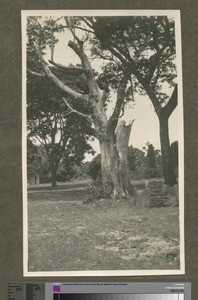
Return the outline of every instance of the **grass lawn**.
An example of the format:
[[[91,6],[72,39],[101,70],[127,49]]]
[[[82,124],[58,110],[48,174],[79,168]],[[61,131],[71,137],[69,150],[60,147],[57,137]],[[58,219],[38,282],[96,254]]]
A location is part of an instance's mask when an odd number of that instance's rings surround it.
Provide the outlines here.
[[[63,190],[58,189],[52,193],[44,188],[41,193],[36,187],[34,192],[28,195],[28,222],[29,230],[28,243],[29,251],[28,256],[29,260],[28,271],[49,271],[114,270],[179,269],[179,218],[178,207],[148,208],[144,205],[138,204],[135,207],[131,201],[116,201],[114,202],[101,200],[91,204],[84,204],[82,203],[85,196],[85,192],[77,182],[73,189],[67,190],[63,188]]]

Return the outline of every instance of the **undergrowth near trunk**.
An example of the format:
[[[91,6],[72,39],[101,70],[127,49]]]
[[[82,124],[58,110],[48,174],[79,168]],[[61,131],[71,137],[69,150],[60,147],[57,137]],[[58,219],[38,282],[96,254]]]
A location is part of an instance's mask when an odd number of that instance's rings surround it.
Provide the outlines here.
[[[96,200],[106,198],[104,199],[110,198],[112,197],[113,191],[113,187],[112,183],[108,182],[107,182],[104,187],[102,184],[102,181],[100,177],[99,177],[94,180],[92,180],[90,184],[85,188],[86,194],[84,201],[84,203],[87,203],[92,202]]]

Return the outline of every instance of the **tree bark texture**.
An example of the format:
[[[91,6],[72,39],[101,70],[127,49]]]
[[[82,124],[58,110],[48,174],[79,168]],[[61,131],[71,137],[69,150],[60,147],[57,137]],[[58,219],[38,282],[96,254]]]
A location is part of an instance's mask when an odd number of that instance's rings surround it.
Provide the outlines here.
[[[122,186],[124,191],[127,195],[132,194],[133,190],[129,177],[128,166],[128,162],[127,158],[128,154],[128,145],[131,131],[132,123],[126,126],[126,122],[122,120],[121,119],[118,123],[116,130],[116,149],[119,156],[119,168],[121,179]]]
[[[86,116],[93,122],[95,133],[95,137],[100,141],[102,178],[103,188],[110,181],[113,185],[113,195],[117,197],[127,197],[129,194],[129,182],[128,175],[127,156],[128,144],[131,128],[131,124],[127,126],[124,121],[118,121],[123,104],[126,86],[129,79],[129,74],[124,75],[120,82],[117,93],[117,101],[113,112],[108,121],[105,108],[105,103],[107,99],[107,95],[105,91],[100,89],[95,78],[95,74],[92,68],[89,60],[83,48],[83,42],[79,40],[69,23],[69,22],[66,18],[66,22],[70,29],[70,30],[74,37],[75,42],[70,41],[68,44],[71,49],[78,55],[81,61],[82,69],[86,77],[86,81],[90,92],[87,95],[81,94],[67,86],[56,77],[44,60],[41,51],[38,51],[40,59],[41,59],[45,73],[52,82],[65,94],[70,96],[75,100],[77,98],[87,103],[90,103],[93,109],[93,114],[90,116]]]
[[[176,178],[173,167],[171,155],[170,144],[169,137],[168,122],[168,118],[167,118],[162,115],[162,116],[159,117],[160,129],[160,137],[161,147],[162,161],[163,173],[165,184],[167,184],[169,186],[173,186],[177,183]]]
[[[53,169],[51,171],[51,181],[52,187],[56,187],[57,186],[56,177],[57,170]]]
[[[58,164],[56,162],[52,162],[50,169],[51,169],[51,181],[52,187],[56,187],[57,186],[56,177],[58,168]]]
[[[109,134],[107,139],[100,139],[101,161],[102,179],[104,190],[107,183],[113,184],[113,197],[128,197],[131,193],[132,189],[128,174],[128,168],[127,157],[128,145],[131,129],[131,124],[126,126],[124,121],[119,121],[116,130],[114,134]]]

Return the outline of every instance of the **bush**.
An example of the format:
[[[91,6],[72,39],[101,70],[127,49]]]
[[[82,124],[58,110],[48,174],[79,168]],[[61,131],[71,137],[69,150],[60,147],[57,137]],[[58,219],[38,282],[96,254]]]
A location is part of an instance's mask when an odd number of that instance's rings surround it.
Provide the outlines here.
[[[161,177],[160,170],[161,169],[156,168],[152,168],[148,166],[144,166],[140,169],[140,173],[142,177],[142,178],[146,179],[159,178]]]
[[[97,180],[100,176],[101,178],[101,156],[99,153],[90,163],[90,164],[87,170],[87,174],[90,176],[93,181]]]
[[[63,166],[59,168],[56,175],[56,180],[59,182],[65,182],[70,181],[73,177],[74,179],[75,172],[73,167],[72,166],[68,166],[68,167]]]
[[[113,190],[113,185],[110,183],[106,183],[105,187],[103,189],[101,178],[97,178],[91,182],[86,189],[87,194],[86,198],[84,202],[86,203],[91,202],[97,199],[106,198],[110,198],[112,194]]]

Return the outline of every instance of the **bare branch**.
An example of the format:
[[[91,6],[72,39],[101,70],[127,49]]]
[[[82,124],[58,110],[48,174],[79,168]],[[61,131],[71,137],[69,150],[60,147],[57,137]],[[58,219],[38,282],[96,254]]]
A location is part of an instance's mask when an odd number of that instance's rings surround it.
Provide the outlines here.
[[[94,31],[89,30],[85,28],[83,28],[79,26],[75,26],[76,29],[79,29],[86,32],[94,34]]]
[[[126,52],[117,44],[113,43],[111,43],[112,46],[117,50],[118,50],[119,53],[124,57],[130,61],[131,61],[131,57],[129,51],[128,53],[128,49],[126,45],[125,44],[126,50],[125,48]]]
[[[132,126],[135,120],[136,119],[134,119],[130,121],[129,124]]]
[[[65,19],[66,23],[70,30],[75,40],[79,43],[81,43],[81,41],[75,33],[75,32],[69,21],[68,17],[65,17]]]
[[[89,99],[88,95],[82,94],[78,92],[77,92],[61,82],[52,72],[46,61],[44,59],[42,51],[40,45],[36,46],[37,45],[34,45],[35,49],[37,52],[40,60],[43,66],[43,68],[49,79],[51,79],[58,88],[65,93],[70,96],[76,98],[86,101],[90,100]],[[80,52],[79,48],[76,44],[71,42],[73,44],[74,44],[79,51]],[[85,57],[86,59],[86,55],[84,55]]]
[[[118,117],[121,118],[124,114],[124,108],[122,107],[120,116]]]
[[[39,142],[41,145],[45,146],[45,142],[44,142],[41,140],[40,139],[36,134],[35,137]],[[44,141],[45,141],[45,140],[44,139]]]
[[[166,45],[165,45],[153,55],[151,56],[149,60],[151,64],[150,68],[149,73],[146,78],[147,81],[149,82],[152,78],[157,68],[159,63],[160,63],[161,56],[166,48]]]
[[[31,18],[31,20],[32,20],[37,23],[37,24],[42,31],[44,31],[44,30],[41,25],[37,19],[38,18],[33,16],[29,18]]]
[[[115,61],[113,62],[117,63],[115,59],[113,57],[113,53],[111,56],[109,55],[102,54],[96,47],[94,50],[97,55],[101,58],[105,60]],[[95,59],[94,57],[93,60]]]
[[[47,63],[44,59],[42,50],[41,49],[40,43],[39,45],[36,45],[35,42],[33,46],[38,55],[41,62],[43,66],[47,65]]]
[[[109,46],[109,49],[113,55],[117,57],[125,66],[126,62],[123,56],[115,49],[114,48],[113,46]]]
[[[90,20],[89,22],[85,17],[81,17],[82,21],[83,20],[86,25],[89,25],[87,26],[93,29],[93,25]]]
[[[48,77],[46,75],[46,74],[35,72],[31,70],[28,68],[27,67],[27,71],[31,74],[40,78]]]
[[[75,42],[69,41],[68,45],[72,48],[75,53],[80,57],[82,66],[84,68],[86,68],[87,72],[86,74],[88,87],[89,87],[89,94],[93,96],[97,96],[98,94],[99,88],[95,78],[95,73],[92,68],[89,60],[83,48],[83,43],[81,43],[80,42],[79,47]]]
[[[158,100],[155,92],[153,88],[141,75],[139,76],[135,75],[137,76],[137,78],[145,90],[149,97],[153,105],[157,115],[159,116],[161,112],[162,108],[159,101]]]
[[[127,43],[125,37],[124,39],[124,34],[122,31],[122,41],[124,44],[126,53],[128,58],[130,59],[131,57],[129,50],[127,46]]]
[[[87,70],[85,68],[72,66],[73,67],[68,67],[64,65],[57,63],[52,60],[49,60],[49,63],[55,66],[60,69],[62,69],[66,71],[76,71],[81,74],[83,73],[87,73]]]
[[[49,67],[49,66],[46,65],[45,68],[46,73],[48,77],[52,80],[57,87],[68,95],[70,95],[72,97],[80,99],[86,101],[88,101],[88,95],[83,94],[79,93],[72,89],[67,86],[60,81],[51,71]]]
[[[74,42],[70,41],[69,40],[68,45],[79,57],[81,60],[81,54],[79,46]]]
[[[129,78],[129,74],[125,74],[122,78],[118,87],[117,94],[117,99],[115,107],[113,112],[108,122],[108,126],[110,130],[115,130],[116,126],[117,126],[118,120],[120,116],[120,113],[123,108],[123,103],[125,92],[126,86]]]
[[[84,117],[93,123],[93,121],[91,117],[76,110],[70,106],[66,99],[62,97],[62,98],[64,102],[67,106],[67,108],[68,106],[70,110],[75,113]]]
[[[155,88],[160,75],[160,71],[159,66],[158,64],[156,71],[156,75],[155,76],[151,82],[152,87],[154,87]]]
[[[55,38],[52,32],[51,37],[51,59],[53,62],[54,54],[55,42]]]
[[[72,113],[72,111],[69,112],[64,114],[64,117]]]
[[[82,67],[85,68],[86,68],[87,72],[89,70],[93,71],[91,65],[87,56],[84,51],[83,47],[83,43],[81,42],[78,46],[75,42],[69,41],[68,46],[78,55],[81,60]]]
[[[54,24],[63,18],[63,16],[59,17],[58,19],[54,20]]]

